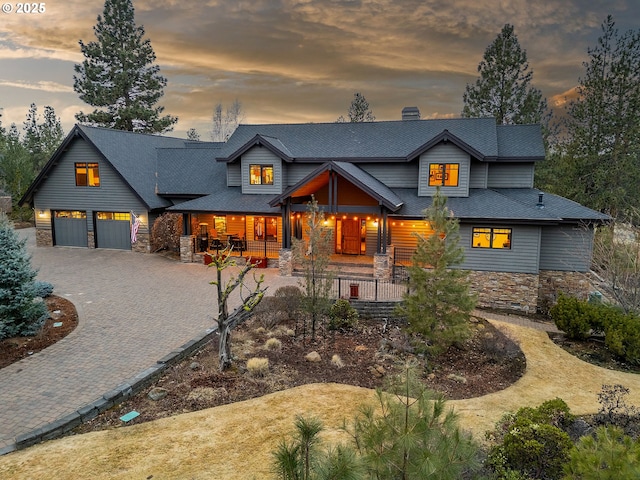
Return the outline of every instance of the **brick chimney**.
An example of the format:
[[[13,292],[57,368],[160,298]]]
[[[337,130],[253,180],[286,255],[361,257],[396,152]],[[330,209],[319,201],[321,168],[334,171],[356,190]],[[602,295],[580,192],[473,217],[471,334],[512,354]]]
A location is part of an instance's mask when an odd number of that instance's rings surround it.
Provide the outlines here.
[[[417,106],[412,106],[410,107],[404,107],[402,110],[402,120],[420,120],[420,112]]]

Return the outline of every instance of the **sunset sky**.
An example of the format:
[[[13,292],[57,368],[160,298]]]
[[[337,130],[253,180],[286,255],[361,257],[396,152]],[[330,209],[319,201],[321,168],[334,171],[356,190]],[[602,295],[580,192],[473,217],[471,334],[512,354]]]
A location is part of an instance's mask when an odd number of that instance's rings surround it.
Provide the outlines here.
[[[464,87],[477,79],[477,67],[485,50],[506,23],[513,24],[521,46],[527,51],[534,86],[540,89],[553,107],[561,104],[584,73],[583,63],[587,58],[587,48],[595,46],[603,20],[611,13],[621,31],[640,28],[640,2],[636,0],[214,0],[204,1],[134,0],[137,24],[143,25],[157,55],[157,63],[168,82],[162,102],[166,112],[180,117],[172,135],[183,136],[191,126],[197,129],[203,140],[210,140],[211,116],[216,103],[230,104],[237,97],[246,111],[245,123],[331,122],[346,112],[355,92],[364,94],[378,120],[398,120],[403,106],[418,106],[424,118],[460,116]],[[78,43],[81,38],[86,43],[95,39],[92,29],[104,5],[104,0],[52,0],[44,2],[45,13],[17,13],[18,2],[0,0],[0,103],[3,127],[15,122],[21,127],[30,104],[35,101],[41,113],[46,105],[54,106],[66,132],[74,125],[74,113],[91,110],[73,91],[73,66],[83,60]]]

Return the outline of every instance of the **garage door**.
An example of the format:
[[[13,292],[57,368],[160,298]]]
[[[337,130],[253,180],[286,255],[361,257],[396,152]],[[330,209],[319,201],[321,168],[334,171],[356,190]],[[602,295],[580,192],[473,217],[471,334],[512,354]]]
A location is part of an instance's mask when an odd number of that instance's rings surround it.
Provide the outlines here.
[[[130,214],[121,212],[97,212],[95,224],[96,236],[96,248],[103,248],[131,250],[130,223]]]
[[[82,211],[55,211],[53,220],[54,236],[54,244],[60,246],[67,246],[88,247],[87,228],[87,223],[86,212]]]

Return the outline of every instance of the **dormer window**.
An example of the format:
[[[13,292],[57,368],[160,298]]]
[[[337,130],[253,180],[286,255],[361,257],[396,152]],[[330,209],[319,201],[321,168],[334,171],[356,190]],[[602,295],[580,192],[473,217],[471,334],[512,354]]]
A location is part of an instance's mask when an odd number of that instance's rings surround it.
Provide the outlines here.
[[[431,163],[429,166],[429,186],[446,186],[457,187],[459,180],[459,164],[449,164]]]
[[[249,168],[250,176],[250,185],[273,185],[274,181],[274,169],[273,165],[267,165],[251,164]]]
[[[76,186],[82,186],[99,187],[100,185],[99,167],[98,163],[75,163],[75,176]]]

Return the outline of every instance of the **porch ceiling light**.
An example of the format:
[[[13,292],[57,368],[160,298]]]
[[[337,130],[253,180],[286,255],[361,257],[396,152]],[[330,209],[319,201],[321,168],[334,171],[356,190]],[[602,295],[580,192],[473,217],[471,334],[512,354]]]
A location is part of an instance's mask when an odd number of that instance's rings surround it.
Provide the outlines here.
[[[45,213],[44,210],[39,210],[38,215],[40,218],[45,217]]]

